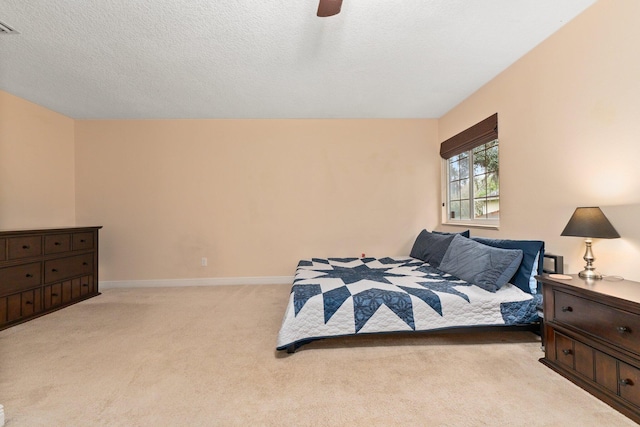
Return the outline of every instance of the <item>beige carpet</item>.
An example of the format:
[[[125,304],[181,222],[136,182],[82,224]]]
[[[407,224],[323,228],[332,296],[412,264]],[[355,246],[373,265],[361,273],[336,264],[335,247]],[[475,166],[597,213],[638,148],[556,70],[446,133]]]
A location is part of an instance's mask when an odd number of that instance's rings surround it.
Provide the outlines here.
[[[292,356],[275,352],[275,344],[290,285],[144,289],[112,289],[95,298],[38,319],[0,332],[0,403],[5,407],[6,427],[33,426],[360,426],[627,426],[636,424],[539,363],[540,345],[535,335],[525,332],[407,336],[328,340],[308,345]]]

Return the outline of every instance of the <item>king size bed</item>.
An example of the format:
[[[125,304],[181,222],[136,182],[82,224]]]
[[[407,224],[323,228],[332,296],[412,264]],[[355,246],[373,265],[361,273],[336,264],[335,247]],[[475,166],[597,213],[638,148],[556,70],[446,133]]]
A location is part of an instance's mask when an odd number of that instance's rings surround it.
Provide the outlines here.
[[[315,340],[333,337],[385,333],[434,331],[447,329],[510,326],[539,326],[538,309],[541,299],[534,276],[542,272],[544,242],[531,240],[500,240],[468,237],[468,232],[459,234],[433,233],[423,230],[418,237],[409,256],[374,258],[315,258],[299,261],[278,338],[277,349],[291,353],[304,344]]]

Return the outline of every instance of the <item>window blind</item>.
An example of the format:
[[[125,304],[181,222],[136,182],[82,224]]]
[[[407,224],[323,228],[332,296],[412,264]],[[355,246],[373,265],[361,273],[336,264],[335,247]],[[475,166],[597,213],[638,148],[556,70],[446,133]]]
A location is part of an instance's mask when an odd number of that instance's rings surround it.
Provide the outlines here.
[[[498,114],[496,113],[465,130],[441,143],[440,156],[446,160],[456,155],[469,150],[498,138]]]

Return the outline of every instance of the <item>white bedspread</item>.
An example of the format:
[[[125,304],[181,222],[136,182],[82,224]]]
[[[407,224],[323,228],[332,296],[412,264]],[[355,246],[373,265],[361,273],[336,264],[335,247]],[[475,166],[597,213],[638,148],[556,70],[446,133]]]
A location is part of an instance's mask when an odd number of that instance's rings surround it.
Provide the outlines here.
[[[277,341],[277,349],[282,350],[292,345],[299,345],[311,340],[321,338],[369,333],[412,331],[422,331],[470,326],[506,325],[527,324],[538,320],[536,309],[536,298],[509,283],[495,292],[490,292],[440,271],[421,261],[410,257],[388,257],[383,259],[367,258],[338,258],[302,260],[298,265],[287,307]]]

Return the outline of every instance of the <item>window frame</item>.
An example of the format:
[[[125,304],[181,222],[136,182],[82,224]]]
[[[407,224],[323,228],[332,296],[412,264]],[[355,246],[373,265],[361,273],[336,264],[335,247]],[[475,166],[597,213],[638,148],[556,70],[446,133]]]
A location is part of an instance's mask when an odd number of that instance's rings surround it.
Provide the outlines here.
[[[441,224],[446,225],[489,228],[498,229],[500,222],[500,217],[496,218],[484,218],[454,219],[450,218],[450,207],[451,203],[450,196],[450,163],[453,158],[466,153],[469,158],[469,197],[468,195],[470,213],[475,210],[474,201],[474,190],[473,153],[476,148],[481,146],[483,147],[495,141],[498,148],[498,174],[497,178],[498,182],[498,200],[500,200],[500,175],[499,171],[500,157],[500,146],[498,137],[449,158],[445,159],[441,158],[442,186],[442,201]],[[459,159],[454,160],[459,162]]]

